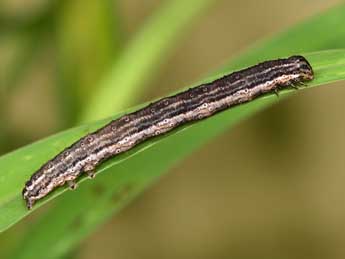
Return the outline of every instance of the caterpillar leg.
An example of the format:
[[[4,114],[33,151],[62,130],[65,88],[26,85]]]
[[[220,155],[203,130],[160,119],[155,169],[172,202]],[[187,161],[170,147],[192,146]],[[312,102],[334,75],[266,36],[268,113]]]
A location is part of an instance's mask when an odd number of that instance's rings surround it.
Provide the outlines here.
[[[29,210],[32,208],[35,202],[35,200],[33,199],[27,198],[25,199],[26,205],[26,206],[28,209]]]
[[[95,166],[92,164],[88,164],[84,166],[84,171],[90,179],[91,179],[95,177]]]
[[[95,178],[95,171],[93,170],[88,171],[86,172],[87,176],[91,179]]]
[[[71,190],[75,190],[77,187],[77,183],[73,180],[69,180],[71,181],[67,181],[67,183],[69,187]]]
[[[276,87],[274,90],[275,95],[279,98],[279,91]]]

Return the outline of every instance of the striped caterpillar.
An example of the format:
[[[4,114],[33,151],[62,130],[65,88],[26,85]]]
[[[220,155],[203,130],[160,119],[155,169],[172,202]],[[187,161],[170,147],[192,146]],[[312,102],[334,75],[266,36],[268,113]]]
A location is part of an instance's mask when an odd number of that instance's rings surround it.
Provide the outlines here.
[[[83,137],[54,157],[37,170],[26,183],[22,193],[28,209],[31,209],[35,202],[44,197],[56,188],[67,183],[71,189],[76,188],[76,180],[82,173],[86,173],[89,177],[93,179],[95,169],[101,162],[128,150],[147,139],[167,132],[183,124],[209,117],[216,113],[239,104],[247,102],[268,92],[274,92],[287,87],[295,87],[299,84],[313,79],[313,69],[303,56],[292,56],[288,58],[266,61],[257,65],[235,72],[209,83],[198,86],[172,96],[161,99],[135,112],[123,116],[109,123],[98,130]]]

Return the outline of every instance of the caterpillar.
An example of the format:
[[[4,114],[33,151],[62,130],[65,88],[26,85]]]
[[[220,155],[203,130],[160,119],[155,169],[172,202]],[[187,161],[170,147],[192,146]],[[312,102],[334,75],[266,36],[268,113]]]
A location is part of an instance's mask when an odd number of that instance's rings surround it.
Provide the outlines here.
[[[216,113],[239,104],[250,101],[266,93],[273,92],[278,93],[278,90],[289,87],[296,87],[304,82],[313,79],[313,70],[308,61],[302,56],[292,56],[288,58],[266,61],[245,69],[232,73],[212,82],[200,85],[175,95],[160,99],[137,111],[123,116],[109,123],[96,131],[86,135],[48,161],[37,170],[25,184],[22,194],[28,209],[32,208],[36,201],[44,197],[58,187],[67,183],[71,189],[76,188],[76,179],[85,172],[91,179],[95,176],[95,168],[104,161],[128,150],[148,139],[165,133],[184,124],[210,117]]]

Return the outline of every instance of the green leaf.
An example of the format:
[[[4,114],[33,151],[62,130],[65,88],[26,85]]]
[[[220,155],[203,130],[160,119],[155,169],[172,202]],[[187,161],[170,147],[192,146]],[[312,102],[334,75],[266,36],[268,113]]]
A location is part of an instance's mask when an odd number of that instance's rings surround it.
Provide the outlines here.
[[[40,220],[38,226],[19,247],[18,254],[13,258],[35,258],[44,256],[46,252],[44,247],[49,247],[49,254],[55,256],[63,254],[70,250],[81,239],[112,214],[120,209],[136,195],[159,177],[171,166],[204,143],[242,120],[279,100],[273,93],[233,108],[199,122],[182,127],[164,136],[149,140],[126,153],[108,161],[99,167],[96,179],[92,180],[81,179],[80,187],[75,191],[69,191],[59,197],[47,215]],[[81,136],[103,125],[104,121],[66,131],[1,157],[0,164],[4,173],[0,179],[0,184],[5,187],[0,189],[0,229],[4,230],[29,213],[26,209],[20,194],[24,182],[39,166],[65,147]],[[315,72],[315,79],[306,88],[345,79],[345,50],[335,50],[333,51],[324,51],[305,55],[310,62]],[[60,188],[34,207],[33,211],[49,200],[65,191],[68,188]],[[284,90],[281,96],[297,92],[292,90]]]

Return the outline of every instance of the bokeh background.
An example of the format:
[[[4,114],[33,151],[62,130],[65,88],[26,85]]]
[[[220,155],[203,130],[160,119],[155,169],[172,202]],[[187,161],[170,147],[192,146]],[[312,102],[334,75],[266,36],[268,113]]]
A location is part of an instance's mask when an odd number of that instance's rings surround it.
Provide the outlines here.
[[[168,173],[155,185],[85,240],[71,258],[91,259],[96,258],[330,258],[345,258],[345,226],[345,124],[341,119],[344,114],[344,83],[340,82],[330,87],[321,87],[303,91],[258,114],[204,146]],[[0,4],[0,91],[1,97],[0,150],[2,154],[77,124],[79,114],[97,88],[97,82],[146,21],[165,1],[153,0],[127,0],[109,1],[109,9],[102,12],[112,12],[112,21],[98,16],[96,1],[3,0]],[[261,39],[266,38],[341,2],[335,0],[323,1],[297,0],[285,1],[267,0],[264,4],[254,0],[228,1],[223,0],[214,2],[190,24],[178,41],[166,55],[143,93],[135,97],[133,105],[169,94],[208,75]],[[14,243],[27,222],[25,220],[0,235],[0,255],[6,256],[6,248]],[[77,60],[69,60],[67,53],[81,53]],[[98,38],[93,42],[88,32]],[[76,46],[86,49],[72,49]]]

